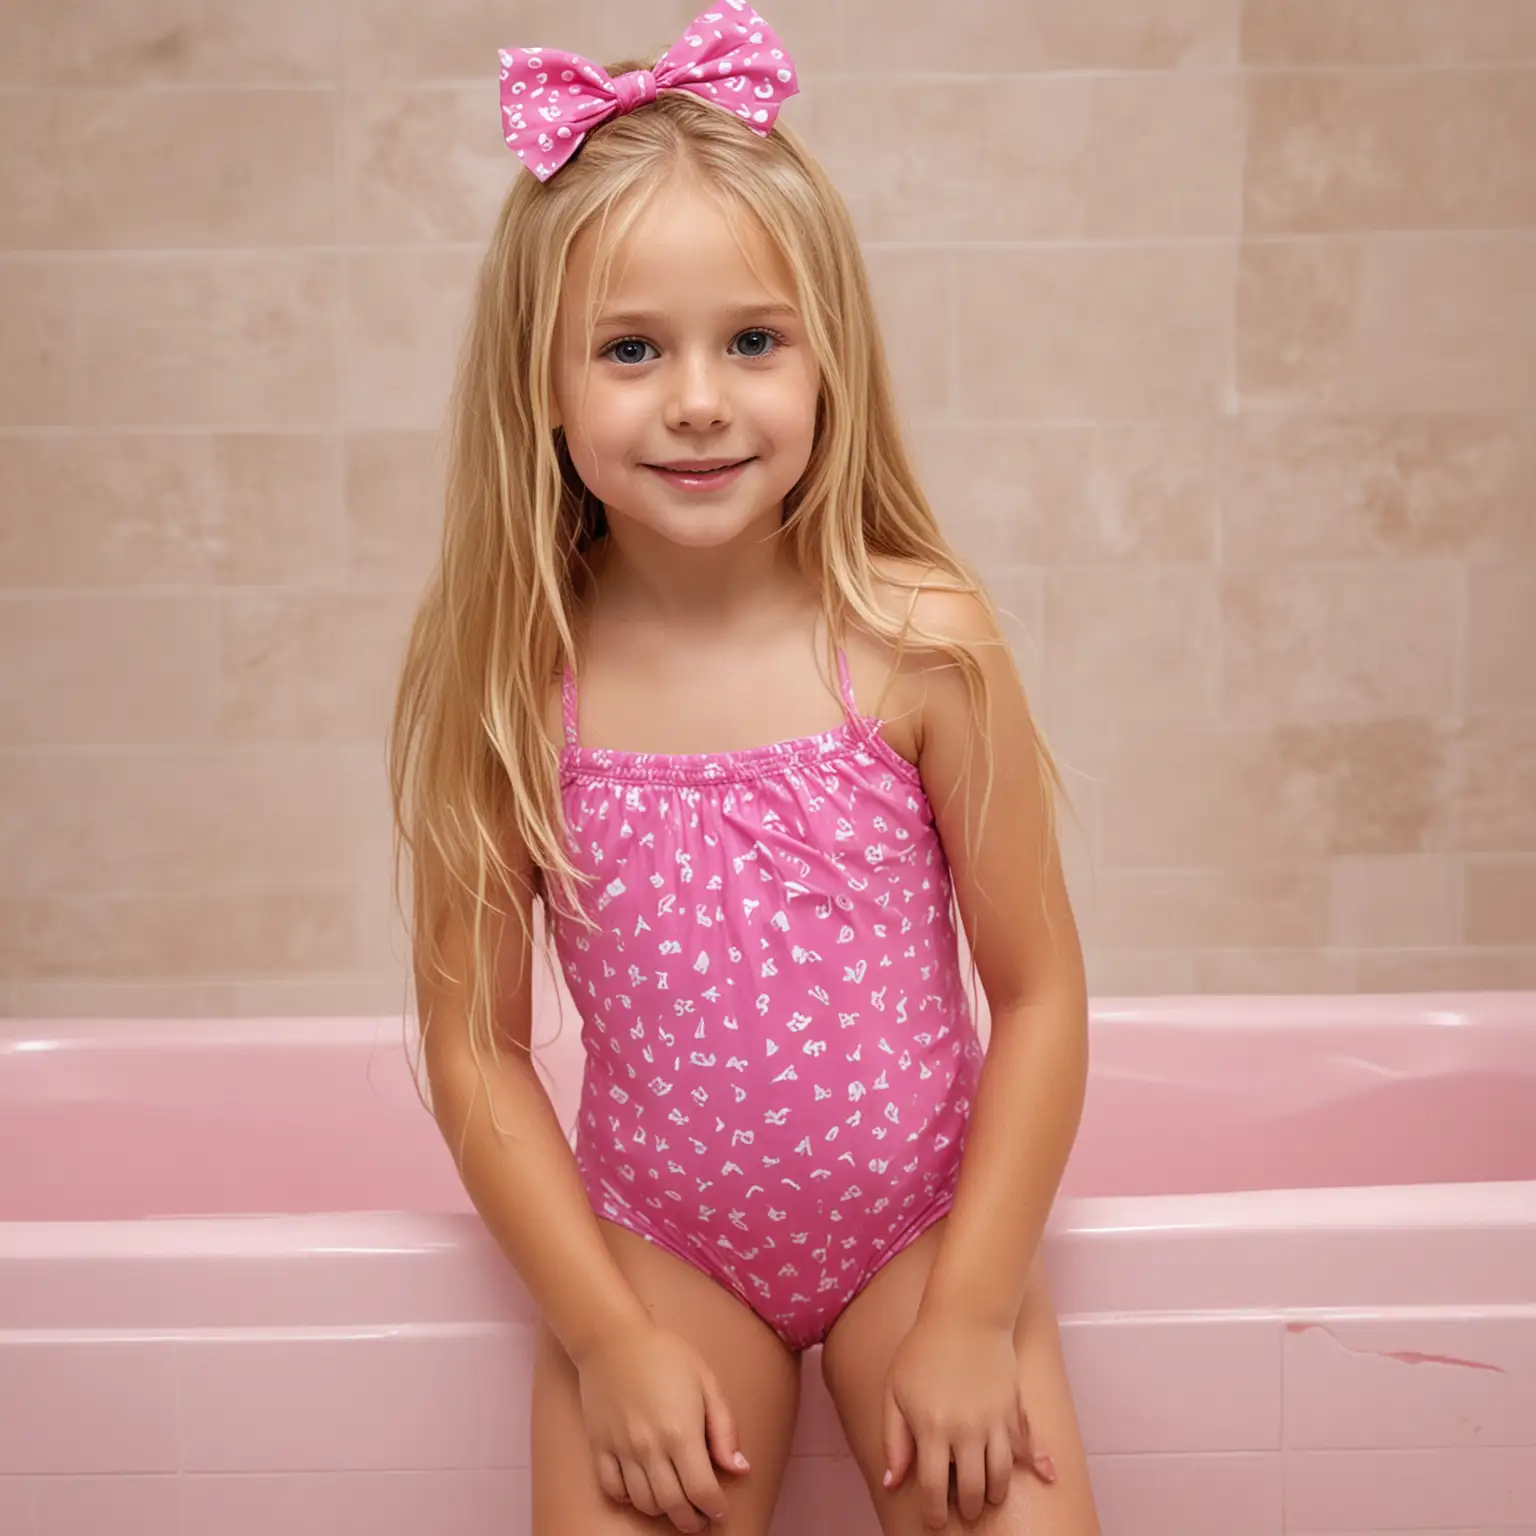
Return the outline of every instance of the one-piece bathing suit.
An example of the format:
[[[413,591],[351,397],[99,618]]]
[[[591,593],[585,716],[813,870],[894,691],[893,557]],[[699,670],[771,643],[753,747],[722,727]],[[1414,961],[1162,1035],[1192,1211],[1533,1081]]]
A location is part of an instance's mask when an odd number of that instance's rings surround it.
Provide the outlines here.
[[[567,914],[551,917],[558,956],[583,1022],[585,1061],[575,1156],[592,1209],[700,1269],[741,1298],[794,1350],[814,1345],[879,1269],[950,1209],[982,1056],[959,966],[948,867],[918,771],[883,739],[878,721],[859,714],[842,651],[836,656],[845,722],[822,733],[745,750],[670,756],[580,746],[575,675],[564,673],[562,791],[571,858],[591,879],[580,895],[594,928]]]

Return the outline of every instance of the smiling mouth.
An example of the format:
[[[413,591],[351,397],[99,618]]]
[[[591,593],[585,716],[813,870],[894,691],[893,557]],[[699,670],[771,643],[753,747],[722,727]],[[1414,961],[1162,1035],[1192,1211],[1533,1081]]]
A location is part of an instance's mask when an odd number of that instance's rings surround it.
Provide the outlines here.
[[[726,461],[705,461],[689,463],[654,464],[647,466],[662,472],[680,475],[699,476],[736,468],[751,461],[749,459]]]

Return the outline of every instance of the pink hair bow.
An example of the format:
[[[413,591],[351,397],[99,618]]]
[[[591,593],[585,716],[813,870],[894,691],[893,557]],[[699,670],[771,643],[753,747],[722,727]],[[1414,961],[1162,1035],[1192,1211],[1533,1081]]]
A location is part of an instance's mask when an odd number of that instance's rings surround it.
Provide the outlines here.
[[[654,99],[660,90],[687,90],[739,116],[753,132],[767,136],[782,102],[799,89],[794,66],[770,25],[743,0],[716,0],[719,8],[699,14],[652,70],[637,70],[612,78],[601,67],[576,54],[553,49],[521,48],[501,51],[501,100],[505,140],[534,175],[545,182],[566,163],[594,127]]]

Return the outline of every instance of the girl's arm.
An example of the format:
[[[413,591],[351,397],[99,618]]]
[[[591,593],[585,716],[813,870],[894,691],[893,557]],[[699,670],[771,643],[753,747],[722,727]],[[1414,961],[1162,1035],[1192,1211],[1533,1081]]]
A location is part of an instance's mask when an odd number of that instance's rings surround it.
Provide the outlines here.
[[[496,1025],[499,1060],[484,1063],[496,1109],[494,1123],[481,1070],[471,1053],[465,981],[472,968],[471,938],[464,923],[448,923],[442,936],[444,967],[455,982],[429,976],[417,964],[416,984],[434,1116],[451,1151],[462,1158],[461,1178],[488,1231],[515,1268],[549,1326],[572,1359],[578,1362],[609,1337],[648,1323],[650,1319],[602,1239],[566,1137],[531,1061],[532,999],[532,883],[526,872],[519,881],[512,916],[487,916],[484,943],[496,948]]]
[[[598,1483],[610,1498],[652,1516],[667,1514],[679,1531],[696,1531],[726,1515],[725,1499],[712,1462],[737,1474],[750,1470],[740,1450],[733,1414],[707,1364],[685,1340],[657,1326],[611,1255],[579,1179],[576,1161],[529,1056],[532,1022],[531,871],[520,870],[513,914],[488,924],[487,942],[497,947],[496,1022],[499,1061],[487,1065],[495,1122],[470,1044],[463,986],[416,974],[435,1115],[460,1164],[462,1181],[489,1232],[513,1264],[547,1323],[579,1371],[583,1415]],[[455,979],[470,975],[471,937],[456,927],[445,934],[445,968]]]
[[[922,658],[919,766],[954,879],[957,902],[991,1014],[990,1044],[971,1118],[955,1202],[924,1296],[921,1312],[1012,1330],[1022,1305],[1030,1272],[1080,1122],[1088,1071],[1087,998],[1080,942],[1066,891],[1050,810],[1052,790],[1037,763],[1035,728],[1010,655],[981,603],[965,594],[929,590],[919,597],[913,613],[918,627],[965,643],[977,657],[989,683],[992,780],[984,818],[978,825],[986,784],[988,747],[958,668],[932,656]]]

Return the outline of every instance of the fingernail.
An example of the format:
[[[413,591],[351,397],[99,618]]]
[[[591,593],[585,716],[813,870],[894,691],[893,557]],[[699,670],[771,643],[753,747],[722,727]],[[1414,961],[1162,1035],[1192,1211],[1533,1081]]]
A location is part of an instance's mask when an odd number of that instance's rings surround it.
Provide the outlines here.
[[[733,1462],[736,1467],[742,1470],[747,1470],[749,1465],[747,1460],[743,1453],[738,1452],[734,1454]]]
[[[889,1488],[893,1480],[891,1471],[887,1469],[884,1474],[883,1479],[883,1486]]]
[[[1056,1470],[1052,1458],[1048,1455],[1041,1458],[1038,1464],[1047,1481],[1055,1481],[1057,1476]]]

